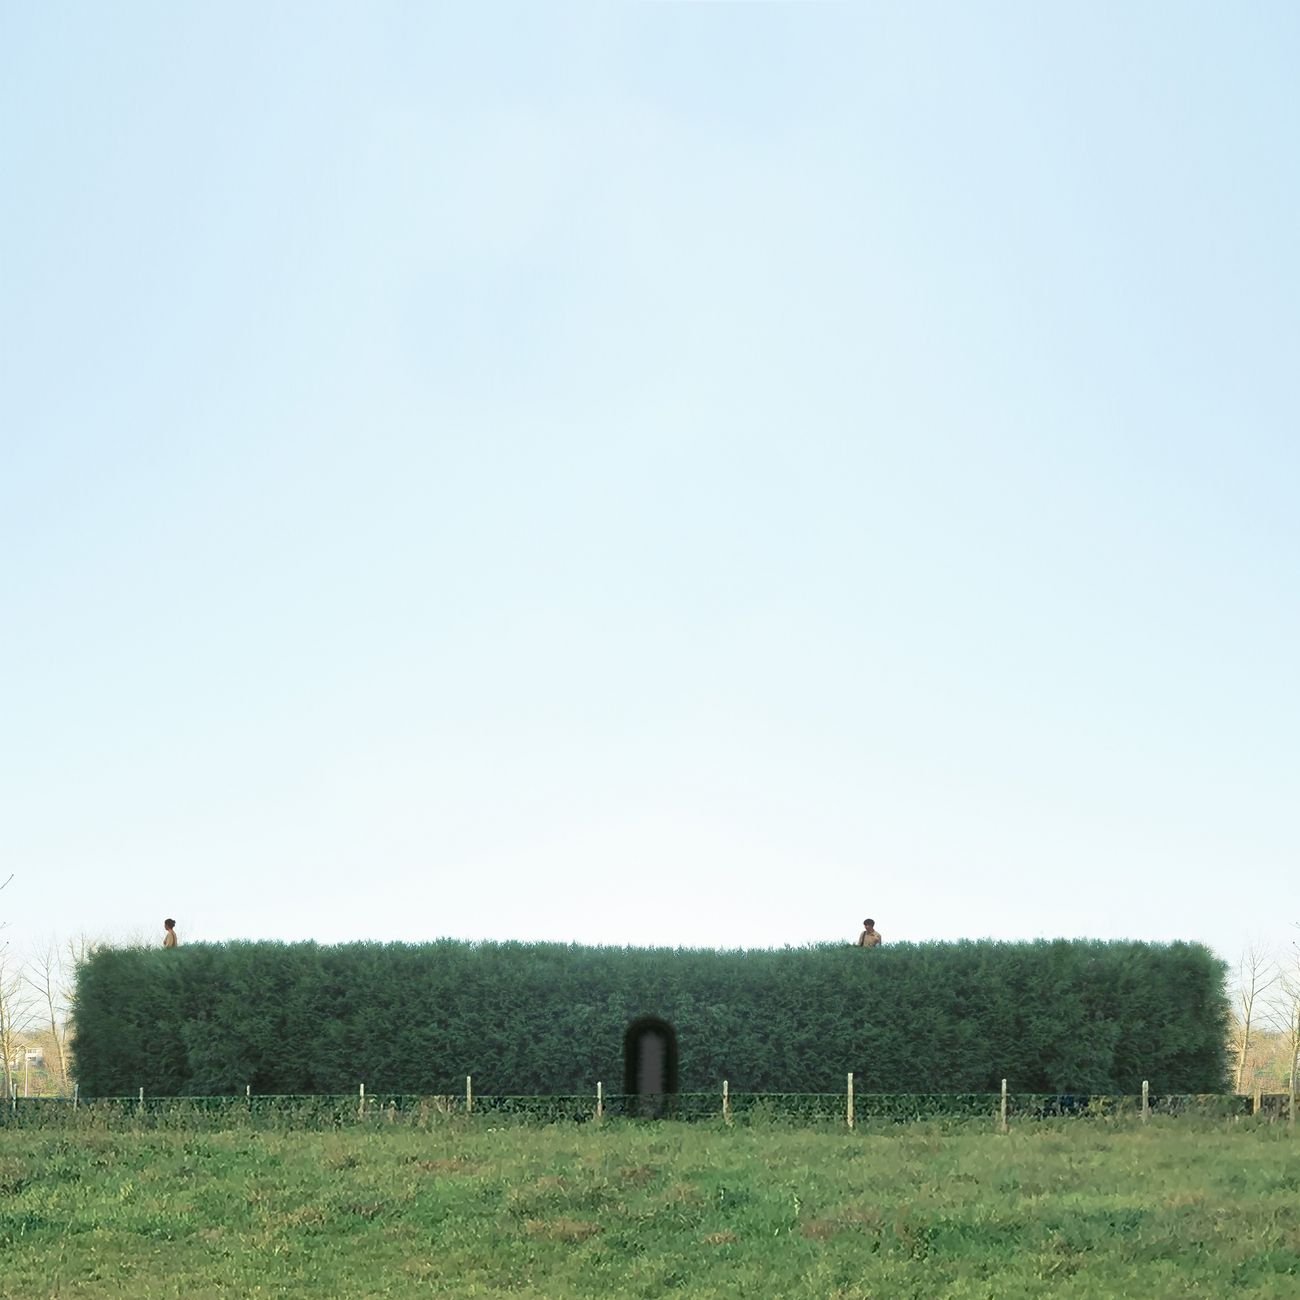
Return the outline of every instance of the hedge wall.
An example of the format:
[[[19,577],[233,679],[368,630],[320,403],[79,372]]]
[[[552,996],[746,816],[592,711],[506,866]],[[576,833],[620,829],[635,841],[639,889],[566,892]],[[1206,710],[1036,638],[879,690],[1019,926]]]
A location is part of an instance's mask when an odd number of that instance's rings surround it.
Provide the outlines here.
[[[1227,1004],[1222,963],[1200,944],[1064,941],[895,944],[868,951],[832,944],[799,949],[738,951],[635,949],[521,943],[323,946],[252,943],[99,951],[81,968],[75,1000],[76,1074],[84,1095],[213,1095],[235,1093],[331,1093],[367,1090],[432,1094],[460,1092],[468,1072],[478,1093],[557,1094],[620,1088],[624,1029],[639,1015],[659,1015],[676,1027],[682,1092],[714,1090],[725,1077],[734,1091],[817,1092],[840,1090],[850,1069],[861,1092],[974,1092],[995,1090],[1004,1075],[1017,1092],[1135,1093],[1145,1077],[1159,1093],[1205,1093],[1225,1089]]]

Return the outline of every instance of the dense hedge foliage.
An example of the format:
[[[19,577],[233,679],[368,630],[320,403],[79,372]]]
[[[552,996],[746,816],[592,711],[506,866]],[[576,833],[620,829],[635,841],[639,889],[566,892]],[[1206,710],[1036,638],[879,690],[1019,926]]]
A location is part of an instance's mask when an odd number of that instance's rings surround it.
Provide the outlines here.
[[[596,948],[542,944],[319,945],[254,943],[98,951],[80,970],[75,1006],[77,1079],[86,1096],[243,1093],[338,1093],[356,1090],[433,1094],[462,1092],[469,1073],[479,1094],[588,1093],[600,1079],[612,1093],[623,1076],[623,1034],[640,1015],[662,1015],[677,1031],[682,1092],[710,1092],[725,1078],[736,1092],[837,1092],[853,1070],[858,1092],[994,1092],[1004,1076],[1019,1093],[1136,1093],[1145,1078],[1159,1093],[1211,1093],[1225,1088],[1226,1003],[1223,964],[1201,945],[1060,941],[1017,944],[989,942],[737,951]]]

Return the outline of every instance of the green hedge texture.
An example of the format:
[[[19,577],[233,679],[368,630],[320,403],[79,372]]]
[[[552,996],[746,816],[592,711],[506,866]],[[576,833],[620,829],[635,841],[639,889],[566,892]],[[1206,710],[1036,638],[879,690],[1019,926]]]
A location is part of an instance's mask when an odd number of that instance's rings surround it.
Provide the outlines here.
[[[1159,1093],[1210,1093],[1226,1088],[1227,1005],[1224,964],[1200,944],[1072,941],[896,944],[871,950],[835,945],[744,952],[441,941],[419,945],[361,943],[341,946],[241,942],[174,949],[101,949],[81,968],[75,997],[76,1075],[84,1096],[183,1096],[351,1092],[460,1093],[469,1073],[479,1094],[563,1094],[621,1090],[624,1030],[638,1016],[662,1016],[676,1029],[681,1091],[712,1091],[725,1078],[736,1092],[836,1092],[852,1070],[858,1092],[966,1093],[996,1091],[1005,1076],[1014,1092],[1134,1094],[1146,1078]]]

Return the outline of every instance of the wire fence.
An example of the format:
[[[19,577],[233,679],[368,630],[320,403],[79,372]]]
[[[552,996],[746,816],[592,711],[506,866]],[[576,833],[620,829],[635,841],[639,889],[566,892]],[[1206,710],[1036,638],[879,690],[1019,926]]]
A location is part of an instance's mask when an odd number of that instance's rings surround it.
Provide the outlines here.
[[[370,1093],[362,1088],[355,1094],[342,1095],[174,1097],[31,1098],[12,1098],[0,1108],[0,1127],[42,1128],[224,1130],[238,1128],[315,1131],[346,1128],[400,1126],[423,1128],[469,1122],[494,1126],[518,1124],[574,1124],[663,1120],[702,1124],[870,1129],[922,1121],[941,1121],[960,1125],[1009,1124],[1053,1120],[1144,1120],[1152,1116],[1196,1117],[1219,1120],[1252,1117],[1273,1121],[1290,1119],[1287,1094],[1103,1095],[1022,1093],[921,1094],[749,1093],[604,1094],[540,1096],[484,1095],[429,1095]]]

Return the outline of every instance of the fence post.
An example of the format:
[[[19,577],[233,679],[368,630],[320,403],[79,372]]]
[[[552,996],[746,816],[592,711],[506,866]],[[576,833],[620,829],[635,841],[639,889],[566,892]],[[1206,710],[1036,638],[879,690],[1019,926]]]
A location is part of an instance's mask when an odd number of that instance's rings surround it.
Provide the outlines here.
[[[139,1100],[138,1104],[140,1113],[143,1114],[144,1107],[145,1091],[143,1085],[139,1089]]]
[[[473,1100],[472,1083],[472,1076],[467,1074],[466,1079],[465,1093],[466,1103],[466,1111],[467,1115],[472,1113]]]
[[[1001,1133],[1005,1134],[1009,1132],[1008,1115],[1008,1086],[1006,1078],[1002,1078],[1001,1085],[999,1119],[999,1128]]]
[[[1252,1116],[1258,1116],[1260,1112],[1262,1103],[1261,1090],[1261,1085],[1257,1079],[1254,1091],[1252,1110]]]
[[[359,1086],[359,1101],[358,1118],[363,1120],[365,1113],[365,1086],[363,1081]]]
[[[79,1105],[79,1082],[74,1085],[74,1094],[73,1098],[74,1106],[74,1111],[78,1109]]]
[[[851,1131],[855,1126],[854,1097],[854,1079],[853,1072],[848,1072],[847,1078],[846,1112],[847,1126]]]
[[[1149,1082],[1143,1079],[1142,1086],[1142,1095],[1141,1116],[1144,1123],[1148,1121],[1150,1112],[1149,1107]]]
[[[733,1123],[729,1093],[729,1081],[724,1079],[722,1086],[722,1107],[724,1124],[730,1127]]]
[[[603,1119],[603,1083],[598,1081],[596,1087],[596,1108],[595,1117],[598,1122]]]

